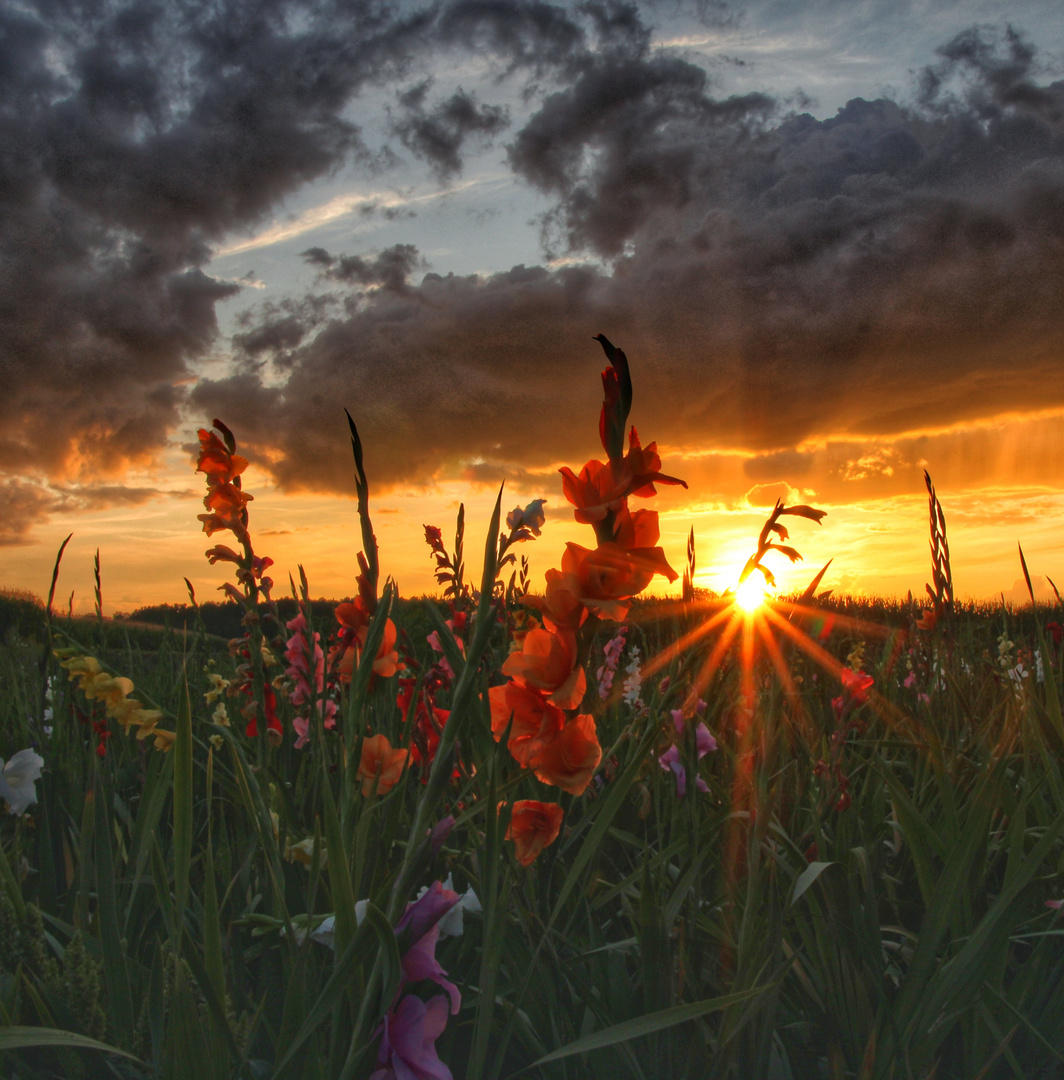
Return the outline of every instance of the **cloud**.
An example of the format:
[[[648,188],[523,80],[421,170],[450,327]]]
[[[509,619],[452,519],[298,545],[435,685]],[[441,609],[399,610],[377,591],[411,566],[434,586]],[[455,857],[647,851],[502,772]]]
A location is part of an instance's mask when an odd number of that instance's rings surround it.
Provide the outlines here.
[[[0,478],[0,547],[29,543],[33,527],[44,522],[51,514],[59,512],[65,513],[105,509],[116,506],[140,505],[165,495],[186,496],[189,492],[169,493],[150,487],[133,487],[121,485],[64,485],[54,486],[17,478]]]
[[[120,475],[127,465],[156,455],[179,416],[192,361],[206,351],[218,333],[214,306],[239,288],[202,273],[213,244],[260,221],[282,198],[362,152],[359,130],[344,112],[357,91],[378,78],[399,76],[429,17],[422,13],[392,15],[369,4],[257,2],[224,1],[209,12],[188,0],[167,4],[72,5],[58,8],[42,1],[0,11],[0,121],[5,149],[0,165],[0,253],[5,267],[0,282],[0,359],[7,389],[0,404],[0,470],[54,476]]]
[[[410,244],[397,244],[380,252],[374,259],[355,256],[334,256],[318,246],[301,253],[307,263],[318,268],[321,276],[329,281],[371,288],[381,288],[395,292],[402,292],[412,271],[425,264],[416,247]]]
[[[427,161],[441,182],[445,182],[462,171],[461,150],[471,137],[485,143],[509,125],[508,111],[504,106],[481,105],[473,94],[468,94],[461,88],[430,110],[425,109],[425,99],[430,83],[426,80],[400,95],[399,101],[404,111],[403,116],[393,124],[393,129],[404,145],[419,157]]]
[[[645,439],[729,453],[738,497],[753,484],[785,483],[845,498],[852,492],[915,490],[927,435],[1001,415],[1064,408],[1064,83],[1050,81],[1037,51],[1016,30],[972,28],[944,43],[906,98],[856,99],[821,120],[759,91],[729,96],[692,60],[654,48],[647,8],[601,0],[571,7],[528,0],[458,0],[433,6],[225,0],[209,13],[192,3],[57,7],[40,1],[0,12],[0,202],[0,364],[7,390],[0,404],[0,477],[18,537],[54,505],[55,494],[29,480],[109,482],[160,451],[181,419],[222,416],[287,489],[351,490],[344,404],[362,431],[372,483],[428,483],[438,476],[538,474],[596,453],[601,353],[590,337],[601,331],[629,353],[636,385],[635,421]],[[336,216],[402,208],[441,193],[345,194],[281,223],[273,218],[286,198],[344,166],[375,160],[352,106],[391,103],[406,86],[391,132],[445,181],[459,175],[471,141],[499,138],[510,115],[506,167],[550,205],[541,221],[547,254],[564,256],[558,264],[473,276],[428,273],[412,242],[374,251],[309,249],[303,257],[319,272],[313,290],[250,308],[235,328],[232,367],[191,385],[218,336],[216,307],[241,287],[203,272],[214,248],[237,252],[291,238]],[[488,74],[431,101],[426,75],[474,57]],[[1001,432],[971,436],[997,464],[1005,459]],[[979,457],[932,469],[973,476]],[[707,23],[726,18],[719,4],[696,4]],[[506,79],[512,111],[487,98]]]
[[[779,500],[789,505],[800,503],[800,492],[791,487],[788,483],[781,481],[774,483],[757,484],[746,491],[744,496],[747,503],[753,507],[774,507]]]
[[[379,482],[426,481],[475,461],[537,469],[596,453],[597,371],[603,360],[589,337],[602,331],[629,354],[636,386],[634,419],[645,439],[747,454],[746,476],[855,498],[862,492],[920,489],[919,452],[898,440],[1011,414],[1064,407],[1064,325],[1064,127],[1051,106],[1064,100],[1064,83],[1036,84],[1034,59],[1011,36],[979,31],[981,68],[949,42],[915,102],[853,99],[833,117],[770,116],[761,96],[716,100],[701,69],[632,48],[588,56],[564,88],[547,97],[513,138],[509,159],[521,175],[557,198],[552,216],[570,250],[568,266],[522,267],[484,277],[428,276],[368,294],[360,280],[347,309],[289,353],[286,380],[218,379],[198,385],[193,400],[202,410],[229,407],[249,439],[270,452],[278,480],[287,486],[348,490],[341,402],[353,410]],[[330,269],[348,264],[367,273],[373,259],[328,255]],[[335,422],[318,414],[323,402],[337,402]],[[994,56],[1010,75],[999,79]]]

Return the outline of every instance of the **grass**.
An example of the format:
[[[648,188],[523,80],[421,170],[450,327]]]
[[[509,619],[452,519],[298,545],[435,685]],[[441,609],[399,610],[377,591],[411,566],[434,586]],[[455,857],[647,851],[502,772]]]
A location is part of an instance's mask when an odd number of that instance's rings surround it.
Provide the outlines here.
[[[860,642],[877,694],[852,713],[860,722],[843,733],[831,704],[840,686],[802,650],[784,641],[790,692],[762,653],[753,666],[754,699],[745,704],[739,648],[720,666],[707,690],[705,719],[721,746],[696,765],[710,791],[677,799],[673,777],[656,764],[672,709],[712,648],[712,634],[643,687],[644,706],[604,703],[597,718],[603,747],[613,747],[592,798],[564,796],[566,831],[529,870],[514,863],[491,808],[499,794],[538,794],[488,736],[485,709],[474,701],[463,753],[479,770],[447,783],[439,799],[458,821],[440,851],[420,861],[417,882],[452,874],[458,888],[474,887],[485,909],[437,954],[464,994],[463,1008],[436,1045],[457,1077],[474,1054],[483,1076],[1059,1076],[1064,1040],[1058,1024],[1064,961],[1058,913],[1044,904],[1063,895],[1064,783],[1050,681],[1015,684],[998,660],[1003,630],[1032,669],[1034,615],[964,608],[937,638],[905,630],[906,606],[839,597],[823,609],[854,624],[833,629],[821,644],[842,663]],[[38,744],[48,764],[31,815],[2,822],[9,875],[0,941],[7,1048],[25,1026],[99,1035],[138,1061],[63,1046],[11,1050],[6,1068],[12,1077],[91,1076],[269,1075],[292,1046],[283,1076],[332,1077],[351,1059],[350,1032],[374,986],[384,931],[361,928],[337,954],[288,930],[364,896],[385,912],[422,790],[415,776],[383,797],[354,799],[347,882],[340,882],[332,842],[327,867],[286,860],[292,842],[322,836],[344,845],[324,806],[345,798],[336,770],[286,750],[260,771],[231,730],[220,750],[210,744],[203,668],[225,662],[214,640],[84,620],[56,628],[85,640],[184,724],[190,740],[166,756],[116,734],[100,761],[78,715],[85,707],[53,668],[52,735]],[[5,646],[4,756],[34,741],[43,623]],[[649,603],[632,612],[630,639],[648,654],[697,626],[704,615]],[[382,679],[367,695],[365,709],[397,743],[403,738],[392,686]],[[95,978],[106,1019],[102,1027],[77,996]],[[490,671],[498,668],[506,639],[492,629]],[[837,811],[840,776],[847,779],[853,802]],[[1060,651],[1043,658],[1044,671],[1059,678]],[[372,1071],[364,1054],[351,1075]],[[362,1022],[369,1046],[377,1022]]]

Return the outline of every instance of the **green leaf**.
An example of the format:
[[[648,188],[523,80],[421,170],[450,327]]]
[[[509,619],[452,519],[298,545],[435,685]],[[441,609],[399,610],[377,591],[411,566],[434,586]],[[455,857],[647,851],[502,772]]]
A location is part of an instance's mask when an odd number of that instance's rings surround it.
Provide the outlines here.
[[[134,1023],[132,997],[125,955],[121,940],[115,886],[115,873],[110,840],[111,817],[108,811],[108,801],[98,765],[94,759],[95,796],[94,801],[94,846],[97,893],[97,916],[102,948],[105,979],[109,999],[110,1017],[120,1041],[127,1046],[132,1043]]]
[[[773,983],[743,991],[684,1005],[675,1006],[617,1024],[579,1039],[542,1057],[512,1076],[563,1058],[611,1046],[654,1033],[753,999],[771,988]]]
[[[132,1054],[113,1046],[85,1036],[62,1030],[28,1026],[10,1026],[0,1028],[0,1053],[25,1048],[42,1047],[68,1049],[89,1049],[127,1058],[144,1067],[148,1067]]]
[[[833,862],[814,861],[810,863],[795,881],[794,891],[790,902],[793,906],[800,898],[814,883],[827,868],[836,864]]]
[[[172,752],[174,757],[173,821],[174,825],[173,852],[176,932],[181,935],[189,891],[189,878],[193,833],[193,774],[191,712],[187,683],[181,689],[176,728],[176,736]]]
[[[393,994],[400,968],[398,948],[394,932],[383,912],[372,904],[368,904],[365,917],[347,946],[337,959],[333,972],[315,1003],[308,1011],[303,1025],[276,1066],[274,1075],[280,1078],[318,1026],[324,1022],[349,987],[355,969],[368,958],[375,938],[386,955],[384,963],[386,988],[390,987]]]

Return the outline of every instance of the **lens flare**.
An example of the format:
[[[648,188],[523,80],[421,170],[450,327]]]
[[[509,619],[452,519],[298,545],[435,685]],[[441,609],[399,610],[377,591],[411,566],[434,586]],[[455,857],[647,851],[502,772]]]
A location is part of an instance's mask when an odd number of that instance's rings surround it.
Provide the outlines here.
[[[751,574],[735,590],[735,601],[745,612],[752,612],[763,604],[765,597],[764,586],[759,576]]]

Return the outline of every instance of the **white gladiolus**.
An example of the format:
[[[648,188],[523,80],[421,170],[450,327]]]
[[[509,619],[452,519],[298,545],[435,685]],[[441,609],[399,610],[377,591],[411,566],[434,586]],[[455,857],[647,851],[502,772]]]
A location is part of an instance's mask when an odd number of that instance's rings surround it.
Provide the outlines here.
[[[5,765],[0,757],[0,795],[8,804],[9,813],[22,815],[31,804],[38,803],[34,782],[40,777],[44,759],[32,749],[24,749],[14,754]]]

